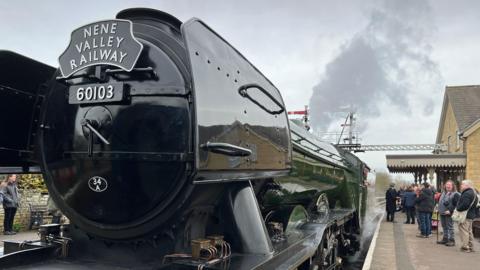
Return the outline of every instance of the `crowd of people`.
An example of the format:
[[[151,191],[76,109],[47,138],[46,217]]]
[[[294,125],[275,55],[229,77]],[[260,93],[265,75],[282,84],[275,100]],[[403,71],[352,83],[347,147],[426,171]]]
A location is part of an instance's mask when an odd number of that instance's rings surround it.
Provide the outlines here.
[[[460,192],[458,192],[455,183],[451,180],[445,182],[441,191],[437,192],[434,187],[427,183],[421,184],[413,184],[407,187],[403,187],[396,191],[395,184],[391,184],[385,195],[386,200],[387,222],[395,222],[395,212],[401,209],[405,212],[406,216],[405,224],[413,224],[417,223],[419,232],[417,237],[424,238],[429,238],[432,234],[432,217],[435,212],[439,217],[443,232],[443,238],[436,243],[450,247],[456,246],[455,240],[454,227],[457,223],[461,242],[460,250],[464,252],[473,252],[473,230],[472,225],[475,218],[480,217],[480,197],[478,192],[474,187],[473,182],[469,180],[463,180],[460,184]]]

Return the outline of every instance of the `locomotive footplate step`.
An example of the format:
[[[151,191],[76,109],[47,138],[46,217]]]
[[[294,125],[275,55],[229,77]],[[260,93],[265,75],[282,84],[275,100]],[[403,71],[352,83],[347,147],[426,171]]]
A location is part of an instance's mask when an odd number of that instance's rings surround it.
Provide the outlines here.
[[[15,252],[22,250],[35,248],[42,247],[42,246],[39,242],[33,241],[10,241],[7,240],[3,241],[3,254],[7,254]]]

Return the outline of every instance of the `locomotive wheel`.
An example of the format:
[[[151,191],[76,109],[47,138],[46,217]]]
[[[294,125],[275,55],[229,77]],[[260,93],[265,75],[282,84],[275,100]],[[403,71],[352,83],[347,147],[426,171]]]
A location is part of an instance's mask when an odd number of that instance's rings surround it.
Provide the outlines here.
[[[324,233],[322,240],[317,250],[315,257],[313,258],[313,262],[310,266],[310,270],[322,270],[341,269],[341,260],[338,256],[338,241],[332,229],[331,228],[327,228]]]

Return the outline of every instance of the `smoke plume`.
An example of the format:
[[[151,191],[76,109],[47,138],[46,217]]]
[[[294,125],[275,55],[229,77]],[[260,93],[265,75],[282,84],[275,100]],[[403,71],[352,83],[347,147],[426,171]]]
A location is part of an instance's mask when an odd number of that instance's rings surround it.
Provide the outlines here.
[[[328,64],[320,81],[314,88],[310,103],[312,125],[315,130],[322,132],[327,131],[333,122],[339,119],[339,111],[344,118],[347,111],[355,111],[360,114],[363,123],[367,123],[367,120],[381,115],[379,104],[384,103],[391,107],[396,107],[406,114],[418,113],[424,115],[432,115],[434,103],[430,97],[432,93],[439,93],[441,78],[437,65],[431,58],[432,47],[429,42],[434,31],[431,21],[432,11],[426,0],[389,1],[384,0],[380,6],[370,11],[366,27],[355,35],[340,48],[340,53]],[[362,129],[367,125],[360,125]]]

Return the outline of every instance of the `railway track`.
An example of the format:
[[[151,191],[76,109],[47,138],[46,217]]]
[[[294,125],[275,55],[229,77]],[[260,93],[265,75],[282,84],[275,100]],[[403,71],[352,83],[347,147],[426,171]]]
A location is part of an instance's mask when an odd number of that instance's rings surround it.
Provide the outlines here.
[[[383,210],[385,205],[385,197],[381,196],[372,197],[368,201],[374,206],[367,209],[366,219],[363,225],[361,248],[360,252],[356,256],[349,258],[349,259],[343,269],[348,270],[352,270],[369,269],[371,261],[371,256],[373,255],[373,251],[375,247],[375,241],[378,234],[378,230],[380,226],[380,223],[383,218],[384,212]],[[369,190],[369,194],[375,194],[374,192]]]

